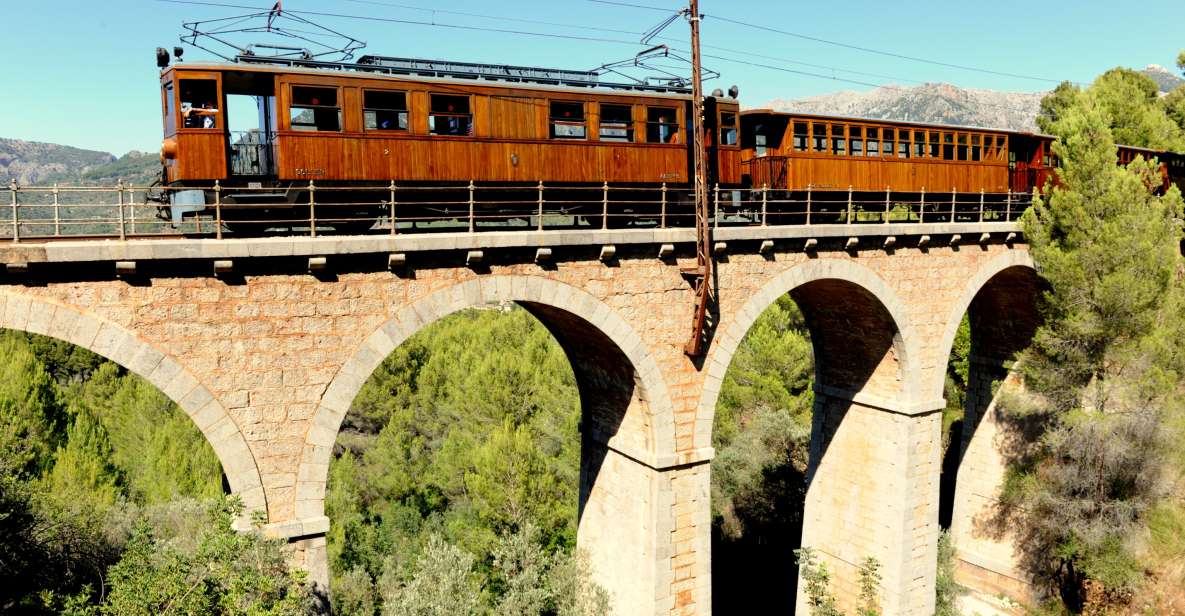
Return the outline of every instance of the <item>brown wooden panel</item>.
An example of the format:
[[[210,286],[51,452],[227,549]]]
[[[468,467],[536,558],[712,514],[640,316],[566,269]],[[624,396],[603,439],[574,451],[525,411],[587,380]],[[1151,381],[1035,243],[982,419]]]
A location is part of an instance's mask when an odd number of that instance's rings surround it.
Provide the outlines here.
[[[489,129],[487,134],[493,138],[508,139],[533,139],[543,137],[546,133],[537,133],[536,112],[536,100],[528,97],[488,96]]]
[[[173,168],[175,174],[170,179],[174,181],[182,181],[221,180],[227,177],[225,134],[222,130],[180,129],[175,137],[178,142],[178,153]]]

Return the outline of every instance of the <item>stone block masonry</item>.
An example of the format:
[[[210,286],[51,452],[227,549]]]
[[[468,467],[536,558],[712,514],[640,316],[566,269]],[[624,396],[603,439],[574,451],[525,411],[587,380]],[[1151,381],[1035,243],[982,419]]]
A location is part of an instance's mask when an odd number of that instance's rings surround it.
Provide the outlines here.
[[[407,337],[452,312],[493,302],[516,301],[540,319],[566,350],[579,383],[584,417],[578,543],[590,556],[597,579],[612,593],[616,614],[707,614],[711,612],[709,467],[714,409],[723,376],[740,341],[762,311],[786,292],[802,306],[816,347],[818,399],[804,540],[832,563],[840,596],[849,604],[854,596],[854,563],[867,554],[883,563],[885,614],[927,614],[932,607],[936,541],[942,381],[954,329],[982,287],[1003,270],[1031,267],[1023,244],[924,249],[910,246],[907,236],[896,250],[845,250],[841,238],[806,254],[784,242],[763,256],[756,240],[733,240],[717,268],[718,325],[708,355],[696,361],[684,356],[694,293],[679,271],[695,261],[688,245],[678,243],[674,260],[659,260],[657,244],[619,242],[616,259],[600,261],[598,245],[558,247],[549,263],[534,263],[534,249],[487,249],[480,268],[469,268],[461,250],[409,251],[405,271],[389,272],[385,253],[328,254],[327,271],[312,275],[299,257],[236,257],[234,276],[215,277],[209,261],[197,258],[139,262],[137,278],[117,279],[100,265],[35,263],[27,273],[0,278],[0,327],[43,333],[86,347],[139,373],[180,404],[210,440],[236,493],[268,518],[267,532],[292,540],[295,558],[318,580],[326,582],[324,497],[329,459],[339,426],[354,397],[376,366]],[[236,243],[225,252],[262,253]]]

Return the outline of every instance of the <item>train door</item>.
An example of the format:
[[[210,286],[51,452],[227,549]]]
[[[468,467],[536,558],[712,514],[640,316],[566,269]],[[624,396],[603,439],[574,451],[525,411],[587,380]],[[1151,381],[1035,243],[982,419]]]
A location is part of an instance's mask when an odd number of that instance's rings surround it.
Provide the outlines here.
[[[275,138],[277,126],[274,76],[266,73],[228,72],[223,77],[226,104],[228,171],[231,176],[242,177],[276,177]]]
[[[1030,162],[1034,155],[1034,140],[1014,135],[1009,141],[1008,161],[1010,173],[1010,188],[1011,192],[1025,193],[1030,192],[1034,184]]]

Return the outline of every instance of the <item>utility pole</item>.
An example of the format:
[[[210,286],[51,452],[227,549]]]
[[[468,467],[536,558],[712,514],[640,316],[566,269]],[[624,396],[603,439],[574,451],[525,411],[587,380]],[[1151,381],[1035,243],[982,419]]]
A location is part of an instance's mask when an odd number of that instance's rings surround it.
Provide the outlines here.
[[[708,183],[707,179],[708,165],[706,148],[700,41],[700,26],[701,18],[697,0],[689,0],[689,8],[684,11],[691,28],[692,70],[692,110],[694,161],[694,182],[697,242],[697,262],[694,270],[684,270],[684,275],[688,276],[694,284],[696,300],[691,337],[685,347],[685,353],[692,357],[699,357],[706,352],[707,343],[705,331],[711,297],[712,262],[709,217]]]

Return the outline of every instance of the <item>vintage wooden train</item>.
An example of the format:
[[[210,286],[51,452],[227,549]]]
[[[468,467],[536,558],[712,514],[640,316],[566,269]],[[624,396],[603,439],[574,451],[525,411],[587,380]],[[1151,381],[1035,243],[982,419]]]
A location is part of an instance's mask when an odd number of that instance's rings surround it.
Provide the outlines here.
[[[217,199],[226,222],[284,217],[308,203],[310,180],[324,190],[317,201],[338,201],[339,228],[369,226],[385,193],[366,194],[377,186],[525,187],[545,182],[552,191],[611,185],[679,194],[692,180],[691,97],[685,88],[600,82],[596,73],[366,56],[351,64],[246,57],[229,64],[179,64],[162,68],[163,183],[170,187],[167,207],[176,223],[187,213],[205,210]],[[709,153],[709,182],[727,189],[764,188],[790,195],[805,191],[873,193],[1027,193],[1045,185],[1056,165],[1049,136],[991,129],[819,116],[761,110],[740,111],[735,88],[727,95],[718,91],[705,100],[706,147]],[[1185,156],[1121,147],[1122,161],[1139,154],[1159,157],[1167,181],[1185,182]],[[407,197],[446,215],[461,199],[412,192]],[[658,202],[634,195],[621,200],[623,210],[644,211],[640,203]],[[518,198],[510,192],[497,202],[512,211]],[[690,207],[684,199],[672,198],[671,208]]]

